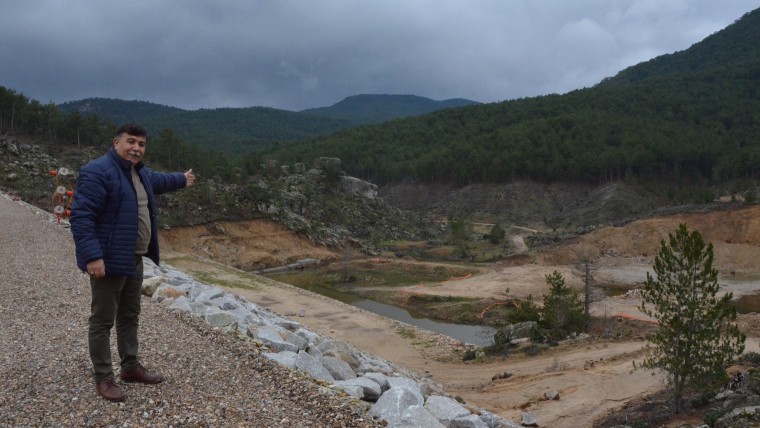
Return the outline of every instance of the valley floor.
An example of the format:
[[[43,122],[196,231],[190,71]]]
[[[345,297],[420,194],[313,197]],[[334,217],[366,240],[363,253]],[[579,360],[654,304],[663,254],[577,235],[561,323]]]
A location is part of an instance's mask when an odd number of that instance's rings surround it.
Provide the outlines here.
[[[520,353],[513,356],[463,362],[461,356],[465,346],[435,333],[417,329],[305,290],[256,276],[209,261],[173,254],[168,259],[169,264],[191,274],[204,273],[220,279],[230,290],[280,314],[296,314],[303,310],[304,316],[291,315],[294,319],[311,329],[347,342],[361,349],[418,372],[468,402],[513,420],[519,420],[522,410],[533,412],[543,426],[562,427],[590,426],[597,419],[629,402],[658,391],[662,385],[659,378],[646,371],[632,371],[632,361],[638,358],[645,341],[604,341],[594,340],[570,342],[532,358]],[[542,394],[552,390],[560,391],[559,401],[545,401]],[[760,351],[758,338],[749,338],[747,350]],[[506,379],[492,380],[492,376],[508,372],[513,375]],[[624,310],[633,309],[633,301]]]
[[[542,426],[565,427],[589,426],[605,414],[656,392],[663,386],[659,378],[646,371],[632,371],[632,362],[640,357],[645,342],[640,338],[623,341],[601,340],[569,341],[533,357],[520,353],[509,356],[463,362],[461,356],[467,345],[437,334],[412,327],[304,290],[254,275],[182,250],[197,248],[190,232],[184,239],[167,243],[167,262],[179,269],[212,281],[280,314],[288,314],[307,327],[353,344],[359,348],[416,371],[468,402],[513,420],[519,420],[522,410],[533,412]],[[737,295],[757,293],[760,288],[760,268],[754,265],[760,257],[760,208],[716,213],[689,214],[635,222],[621,228],[601,228],[572,242],[536,255],[529,263],[513,266],[494,264],[483,274],[454,281],[410,287],[409,292],[436,294],[503,298],[505,292],[518,297],[540,296],[547,291],[544,275],[558,269],[571,283],[570,264],[574,253],[589,245],[602,249],[597,280],[633,287],[644,280],[660,241],[680,223],[699,228],[706,240],[716,247],[716,267],[727,274],[721,276],[722,291]],[[593,305],[595,315],[617,320],[625,318],[646,319],[637,309],[640,302],[636,297],[606,297]],[[739,325],[748,336],[746,351],[760,352],[760,316],[756,313],[739,316]],[[552,390],[560,391],[560,401],[545,401],[542,394]],[[494,375],[511,373],[509,378],[493,380]],[[267,240],[260,235],[247,237],[251,240]],[[273,231],[280,241],[286,236]],[[279,241],[278,248],[288,247]],[[303,310],[304,317],[295,316]]]

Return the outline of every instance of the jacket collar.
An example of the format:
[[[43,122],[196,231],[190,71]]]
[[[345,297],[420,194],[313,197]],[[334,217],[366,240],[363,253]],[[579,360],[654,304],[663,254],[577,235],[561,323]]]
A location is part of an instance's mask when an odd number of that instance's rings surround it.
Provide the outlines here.
[[[107,153],[107,154],[113,161],[117,163],[118,166],[126,172],[130,172],[132,165],[131,161],[121,158],[116,151],[114,147],[111,147]],[[144,165],[142,160],[135,165],[135,170],[139,171]]]

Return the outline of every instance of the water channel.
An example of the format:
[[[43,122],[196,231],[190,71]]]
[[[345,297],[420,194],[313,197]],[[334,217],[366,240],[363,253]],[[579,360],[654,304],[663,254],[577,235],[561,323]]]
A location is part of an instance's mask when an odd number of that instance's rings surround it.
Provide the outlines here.
[[[464,342],[480,346],[492,345],[495,332],[494,328],[487,326],[458,324],[430,319],[421,314],[399,307],[359,297],[354,294],[338,291],[331,288],[312,284],[308,286],[301,286],[301,288],[383,316],[415,326],[442,334]]]

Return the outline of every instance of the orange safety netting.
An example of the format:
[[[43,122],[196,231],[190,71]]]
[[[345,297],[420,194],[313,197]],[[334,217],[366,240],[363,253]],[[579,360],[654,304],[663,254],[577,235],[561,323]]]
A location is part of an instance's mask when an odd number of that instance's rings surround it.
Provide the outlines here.
[[[446,282],[456,280],[468,279],[472,277],[472,275],[473,274],[469,273],[465,275],[460,277],[452,277],[447,279],[441,282]]]
[[[658,320],[653,320],[648,318],[640,317],[629,314],[623,313],[619,313],[612,316],[614,317],[633,320],[646,322],[650,323],[659,324]]]
[[[483,319],[485,315],[486,312],[494,307],[504,305],[511,305],[515,306],[515,308],[519,309],[519,306],[520,307],[518,303],[512,300],[508,301],[497,302],[488,306],[481,311],[481,313],[476,316],[479,319]]]

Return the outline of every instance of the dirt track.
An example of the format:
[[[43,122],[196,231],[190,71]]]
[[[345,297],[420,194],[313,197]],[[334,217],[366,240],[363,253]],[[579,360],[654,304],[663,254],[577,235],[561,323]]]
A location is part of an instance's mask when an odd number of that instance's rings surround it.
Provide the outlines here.
[[[253,285],[251,290],[232,289],[254,301],[281,313],[305,311],[307,316],[296,319],[308,327],[353,344],[358,347],[426,375],[455,395],[508,418],[519,419],[521,410],[528,410],[537,416],[542,426],[565,427],[590,426],[595,419],[625,403],[655,391],[661,386],[658,378],[645,371],[631,372],[632,364],[644,342],[635,340],[624,342],[585,342],[561,346],[537,357],[513,356],[508,358],[465,363],[453,353],[458,348],[425,331],[403,329],[395,322],[302,290],[260,279],[236,270],[186,257],[178,257],[177,249],[194,248],[194,232],[178,230],[167,247],[175,251],[169,263],[190,273],[196,271],[221,277],[228,286],[238,282]],[[599,229],[569,244],[537,255],[531,263],[518,266],[493,265],[489,272],[470,278],[416,287],[414,292],[449,295],[503,297],[506,293],[519,297],[540,296],[548,290],[543,276],[554,270],[561,271],[572,286],[574,280],[569,265],[576,251],[589,246],[603,250],[597,280],[633,287],[643,281],[660,242],[681,223],[700,230],[706,240],[715,246],[715,266],[722,274],[723,290],[741,294],[756,293],[760,288],[760,268],[755,265],[760,258],[760,206],[741,210],[715,213],[681,215],[635,222],[624,227]],[[636,308],[640,302],[635,298],[613,297],[596,303],[593,308],[594,314],[611,316],[621,314],[643,318]],[[747,350],[759,352],[760,316],[752,314],[739,317],[740,325],[749,336]],[[543,393],[552,390],[560,391],[560,401],[543,401]],[[506,372],[513,373],[508,379],[492,381],[492,376]],[[278,248],[286,248],[293,242],[269,242]],[[285,234],[276,233],[277,239],[293,239]],[[261,238],[249,235],[250,241]]]

